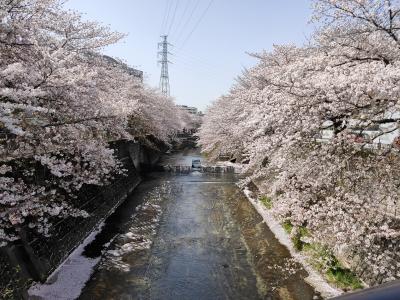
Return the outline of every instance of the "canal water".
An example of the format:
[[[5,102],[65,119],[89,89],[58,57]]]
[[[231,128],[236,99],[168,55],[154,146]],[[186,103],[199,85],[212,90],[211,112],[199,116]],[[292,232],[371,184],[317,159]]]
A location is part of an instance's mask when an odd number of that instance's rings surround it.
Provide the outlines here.
[[[103,231],[92,244],[86,248],[85,255],[92,257],[102,256],[100,263],[82,292],[80,299],[255,299],[318,299],[313,289],[303,280],[308,275],[290,256],[289,251],[280,244],[244,195],[236,186],[237,178],[234,174],[207,174],[194,171],[188,174],[151,173],[128,199],[107,222]],[[166,157],[163,163],[174,165],[190,165],[192,159],[201,157],[195,152],[188,151]]]

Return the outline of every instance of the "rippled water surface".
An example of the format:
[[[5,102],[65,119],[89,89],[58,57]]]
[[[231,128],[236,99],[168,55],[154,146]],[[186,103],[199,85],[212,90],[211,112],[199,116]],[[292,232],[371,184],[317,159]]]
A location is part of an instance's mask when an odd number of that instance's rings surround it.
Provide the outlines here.
[[[86,250],[87,255],[96,256],[101,244],[113,237],[112,242],[104,248],[100,265],[83,291],[80,299],[313,299],[314,290],[302,279],[308,275],[299,265],[292,260],[287,249],[278,242],[252,206],[235,184],[236,178],[232,175],[218,175],[193,172],[185,175],[160,173],[152,173],[107,223],[106,229],[93,245]],[[190,165],[192,158],[199,156],[195,153],[189,152],[172,156],[166,159],[165,163]]]

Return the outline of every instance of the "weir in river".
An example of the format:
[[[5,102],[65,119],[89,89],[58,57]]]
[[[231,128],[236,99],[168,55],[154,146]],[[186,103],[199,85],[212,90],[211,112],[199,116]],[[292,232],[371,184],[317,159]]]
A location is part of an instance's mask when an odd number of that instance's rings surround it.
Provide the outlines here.
[[[156,172],[149,175],[128,200],[116,213],[111,224],[106,224],[105,230],[109,236],[116,235],[112,242],[103,249],[101,261],[82,293],[79,299],[319,299],[314,290],[304,279],[308,274],[291,258],[288,250],[280,244],[236,184],[238,178],[232,173],[203,173],[195,171],[185,174],[173,174],[166,172]],[[162,164],[190,165],[191,160],[200,156],[196,153],[188,152],[167,157]]]
[[[166,166],[162,166],[162,169],[167,172],[176,173],[188,174],[192,172],[209,173],[223,173],[228,174],[235,173],[235,168],[232,166],[203,166],[195,168],[191,166],[185,165],[164,165]]]

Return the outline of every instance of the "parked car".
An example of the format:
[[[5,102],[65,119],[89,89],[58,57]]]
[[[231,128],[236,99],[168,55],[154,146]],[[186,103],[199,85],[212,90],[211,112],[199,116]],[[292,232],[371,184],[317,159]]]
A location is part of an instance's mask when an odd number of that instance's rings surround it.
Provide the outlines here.
[[[201,160],[197,159],[193,159],[192,162],[192,168],[201,168],[202,164],[201,166]]]

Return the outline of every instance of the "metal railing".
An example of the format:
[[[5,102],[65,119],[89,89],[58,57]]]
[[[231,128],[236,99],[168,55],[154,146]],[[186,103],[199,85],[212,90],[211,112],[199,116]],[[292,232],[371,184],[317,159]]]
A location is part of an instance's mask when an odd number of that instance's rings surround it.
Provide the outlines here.
[[[373,288],[369,288],[358,292],[346,294],[338,297],[334,298],[334,300],[400,300],[400,281],[393,281]]]

